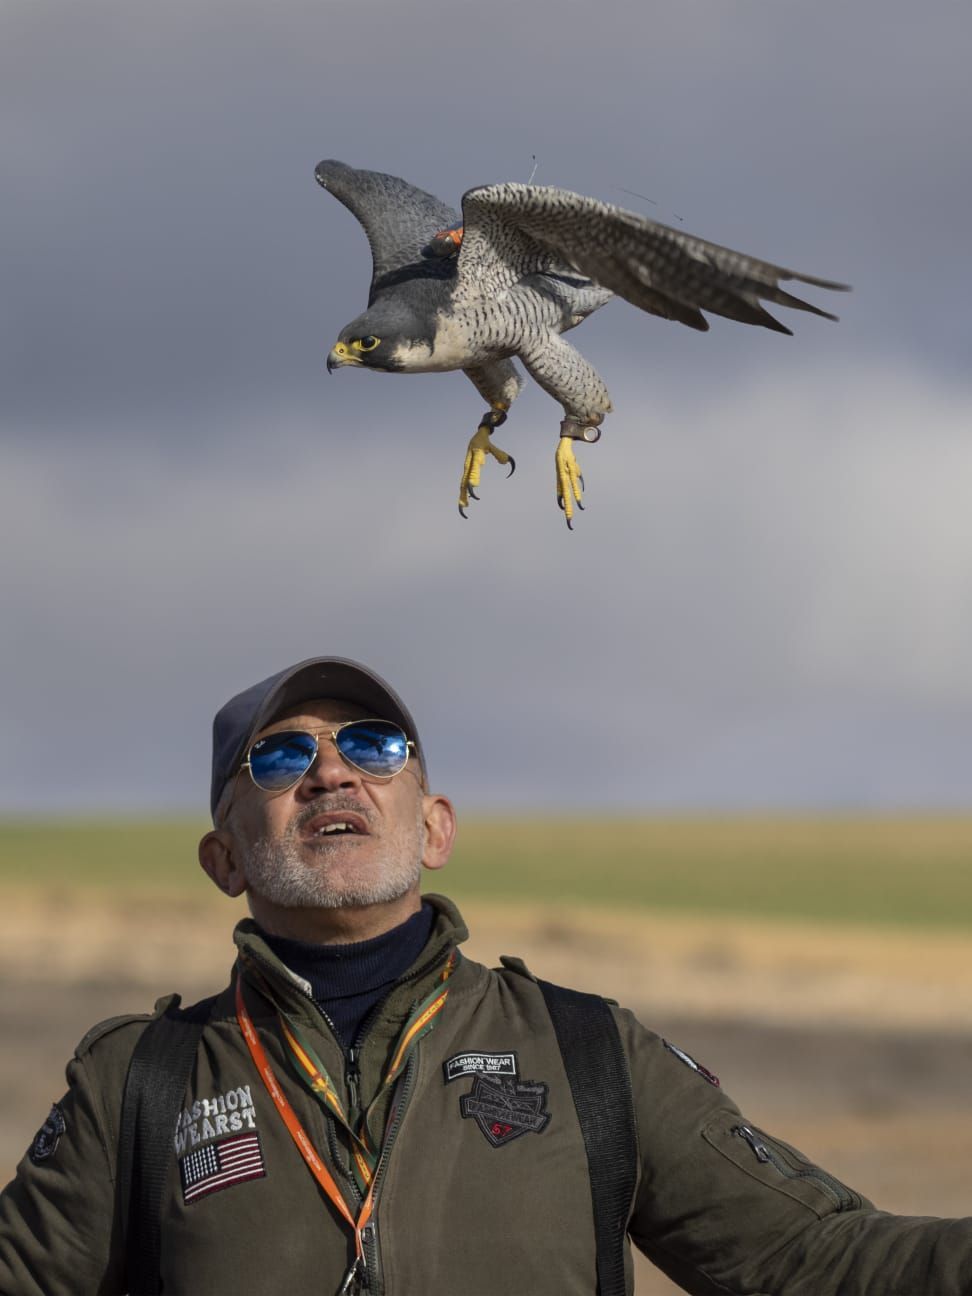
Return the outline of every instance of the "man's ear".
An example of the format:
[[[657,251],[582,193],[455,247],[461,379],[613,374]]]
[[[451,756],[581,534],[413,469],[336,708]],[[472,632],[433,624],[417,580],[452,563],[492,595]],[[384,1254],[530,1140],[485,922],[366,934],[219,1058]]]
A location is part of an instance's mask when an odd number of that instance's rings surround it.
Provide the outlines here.
[[[198,855],[200,865],[217,887],[231,897],[237,897],[246,890],[246,877],[236,862],[232,835],[225,830],[213,830],[204,835],[199,844]]]
[[[423,799],[425,830],[425,848],[422,859],[423,866],[430,869],[439,869],[445,865],[451,853],[456,833],[456,821],[455,812],[451,802],[443,796],[426,795]]]

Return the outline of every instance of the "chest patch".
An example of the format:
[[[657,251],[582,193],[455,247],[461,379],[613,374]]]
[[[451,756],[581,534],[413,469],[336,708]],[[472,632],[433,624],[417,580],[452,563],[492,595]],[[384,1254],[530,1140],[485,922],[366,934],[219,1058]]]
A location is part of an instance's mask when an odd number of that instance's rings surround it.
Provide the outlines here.
[[[498,1075],[516,1078],[517,1072],[517,1060],[515,1052],[474,1052],[470,1051],[450,1057],[443,1064],[444,1077],[446,1084],[470,1074]]]
[[[498,1148],[529,1132],[540,1133],[549,1124],[550,1114],[546,1109],[548,1086],[544,1083],[517,1080],[506,1076],[478,1074],[469,1093],[460,1097],[461,1117],[475,1121],[491,1146]]]
[[[196,1100],[179,1115],[175,1132],[174,1145],[176,1155],[180,1157],[213,1139],[233,1134],[256,1131],[256,1114],[250,1084],[229,1090]]]
[[[204,1196],[242,1182],[266,1176],[259,1133],[253,1132],[222,1139],[189,1152],[181,1159],[179,1165],[184,1201],[188,1204]]]

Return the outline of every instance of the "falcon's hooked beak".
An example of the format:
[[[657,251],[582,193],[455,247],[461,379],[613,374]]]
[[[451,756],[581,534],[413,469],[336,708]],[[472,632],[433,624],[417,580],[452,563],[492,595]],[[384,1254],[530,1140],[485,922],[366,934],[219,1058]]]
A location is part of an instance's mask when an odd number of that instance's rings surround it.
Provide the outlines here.
[[[361,365],[361,360],[353,354],[345,342],[337,342],[327,357],[326,366],[329,373],[338,368],[350,365]]]

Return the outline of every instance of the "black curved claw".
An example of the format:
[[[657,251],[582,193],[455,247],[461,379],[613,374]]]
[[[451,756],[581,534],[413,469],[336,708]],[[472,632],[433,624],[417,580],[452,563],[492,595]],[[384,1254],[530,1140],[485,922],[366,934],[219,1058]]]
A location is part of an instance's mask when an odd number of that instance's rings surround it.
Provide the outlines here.
[[[564,499],[562,495],[558,495],[557,500],[559,508],[563,511],[566,511],[565,506]]]
[[[464,520],[468,520],[468,517],[465,511],[463,506],[458,504],[458,510],[460,515]]]
[[[582,491],[586,489],[584,478],[582,474],[578,474],[579,480],[581,487]]]
[[[479,501],[480,497],[476,494],[474,488],[468,485],[467,490],[468,495],[474,500]]]
[[[580,500],[576,500],[576,506],[580,511],[584,511],[584,505]]]
[[[516,463],[514,458],[510,454],[509,459],[509,471],[507,475],[507,478],[511,477],[515,471],[516,467]]]
[[[567,517],[566,522],[568,530],[572,531],[573,529],[572,519]]]

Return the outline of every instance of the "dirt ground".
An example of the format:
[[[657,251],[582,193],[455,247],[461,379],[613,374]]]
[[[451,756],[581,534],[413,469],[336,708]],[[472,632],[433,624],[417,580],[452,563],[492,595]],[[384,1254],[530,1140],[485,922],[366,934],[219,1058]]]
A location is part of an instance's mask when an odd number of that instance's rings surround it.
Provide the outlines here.
[[[796,1145],[886,1209],[912,1214],[972,1214],[967,1166],[972,1162],[972,939],[955,936],[826,929],[779,924],[533,907],[513,910],[480,904],[465,909],[474,937],[466,947],[470,956],[494,964],[501,953],[521,954],[537,974],[610,995],[635,1010],[643,1021],[706,1063],[752,1120]],[[63,1086],[63,1064],[87,1026],[105,1016],[149,1008],[155,997],[178,988],[188,1002],[223,985],[233,956],[229,934],[235,915],[227,901],[144,896],[117,898],[5,889],[0,907],[0,1085],[5,1098],[0,1114],[0,1172],[5,1180]],[[676,1290],[646,1262],[638,1267],[637,1296],[666,1296]]]

